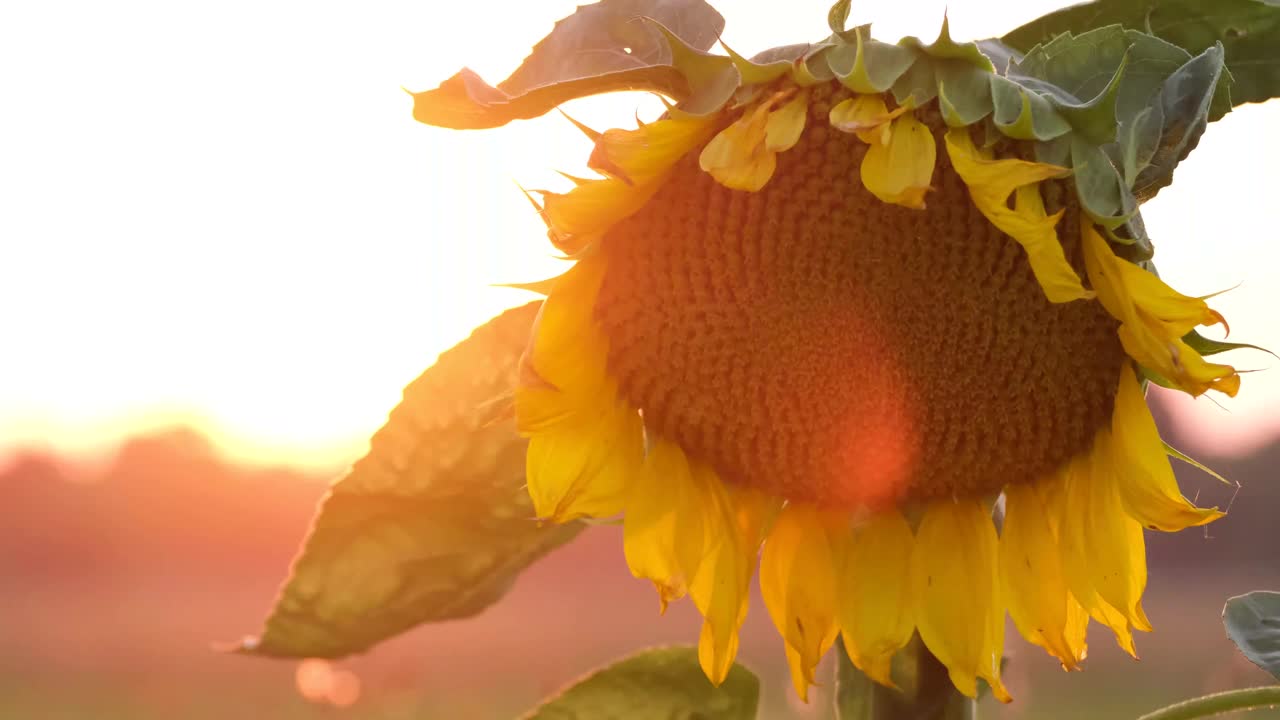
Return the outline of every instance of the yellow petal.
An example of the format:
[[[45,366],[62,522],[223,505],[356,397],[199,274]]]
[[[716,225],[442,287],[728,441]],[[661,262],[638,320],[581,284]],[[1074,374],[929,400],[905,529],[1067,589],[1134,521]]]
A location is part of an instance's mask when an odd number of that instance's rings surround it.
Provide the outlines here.
[[[552,291],[540,309],[532,331],[532,343],[522,362],[535,377],[522,379],[522,384],[538,387],[548,387],[577,395],[592,397],[597,396],[607,381],[607,340],[594,322],[593,315],[596,298],[603,279],[606,264],[601,254],[582,259],[556,280]]]
[[[715,125],[714,116],[700,117],[664,118],[633,130],[609,129],[602,134],[589,163],[591,167],[610,173],[633,185],[641,185],[659,181],[687,153],[704,142]]]
[[[1064,573],[1073,595],[1093,618],[1111,628],[1123,648],[1133,654],[1132,630],[1151,630],[1141,604],[1141,597],[1146,585],[1145,543],[1142,527],[1127,514],[1120,499],[1114,472],[1110,467],[1112,437],[1107,429],[1099,433],[1089,457],[1071,463],[1066,472],[1066,484],[1060,511],[1059,545],[1062,555]]]
[[[1212,388],[1233,396],[1239,389],[1239,376],[1233,367],[1209,362],[1181,339],[1193,321],[1208,325],[1223,321],[1221,316],[1207,307],[1202,300],[1179,295],[1153,275],[1117,256],[1091,223],[1082,223],[1081,232],[1086,268],[1091,283],[1106,310],[1122,324],[1118,334],[1126,353],[1140,364],[1154,371],[1187,393],[1197,396]]]
[[[1060,660],[1066,669],[1076,669],[1083,657],[1083,637],[1077,642],[1068,639],[1069,610],[1068,603],[1072,601],[1063,572],[1057,544],[1040,494],[1034,486],[1026,484],[1005,487],[1006,511],[1000,542],[1000,574],[1003,582],[1004,596],[1009,612],[1021,634],[1029,641],[1041,647]],[[1071,628],[1071,634],[1080,633],[1079,629]]]
[[[529,491],[537,516],[555,522],[563,522],[581,517],[607,517],[621,512],[628,482],[640,465],[643,448],[643,433],[638,413],[622,405],[604,406],[597,418],[584,416],[581,422],[565,423],[531,436],[526,458],[526,477]]]
[[[1036,184],[1045,179],[1063,176],[1069,172],[1065,168],[1017,159],[992,160],[974,146],[968,128],[952,128],[945,135],[947,150],[953,166],[967,185],[974,204],[992,224],[1019,243],[1024,249],[1033,272],[1049,300],[1058,303],[1093,297],[1093,293],[1085,289],[1078,275],[1067,260],[1056,231],[1062,212],[1047,216]],[[1009,209],[1008,199],[1016,190],[1015,209]]]
[[[769,105],[763,102],[751,112],[740,118],[716,135],[704,148],[700,156],[700,167],[723,185],[729,188],[754,192],[764,187],[776,169],[776,154],[766,148],[766,137],[769,114]]]
[[[605,178],[597,180],[587,180],[567,193],[544,193],[543,217],[557,237],[577,238],[597,236],[621,220],[640,210],[649,200],[662,184],[658,183],[632,185],[619,178]]]
[[[793,683],[799,696],[806,701],[809,684],[813,684],[817,664],[833,643],[836,635],[836,551],[831,539],[831,532],[840,521],[808,504],[794,502],[781,511],[765,543],[760,566],[760,582],[763,599],[775,626],[786,642]]]
[[[790,149],[799,141],[804,129],[808,112],[808,92],[803,90],[798,92],[780,108],[770,113],[766,126],[765,145],[767,150],[773,152],[782,152]]]
[[[948,669],[952,682],[965,695],[976,697],[978,676],[988,681],[995,697],[1007,702],[1009,697],[1001,682],[999,665],[1002,658],[1004,612],[997,583],[998,541],[989,512],[977,500],[961,500],[954,502],[934,502],[927,507],[917,532],[911,562],[912,587],[915,600],[915,618],[921,637],[929,649]]]
[[[683,452],[677,445],[659,439],[651,447],[639,472],[635,474],[627,491],[624,527],[624,550],[628,565],[634,576],[651,580],[658,591],[661,608],[664,612],[667,604],[684,596],[708,549],[703,515],[707,512],[707,497],[699,477],[695,477]]]
[[[1225,515],[1216,509],[1197,508],[1180,493],[1172,468],[1138,381],[1131,367],[1126,362],[1122,369],[1112,422],[1111,464],[1114,468],[1120,496],[1129,515],[1144,527],[1171,532],[1206,524]]]
[[[705,674],[716,685],[722,683],[733,663],[739,644],[739,630],[746,617],[750,585],[766,524],[777,509],[779,503],[754,490],[725,487],[717,478],[709,487],[708,498],[707,533],[719,540],[701,564],[688,592],[704,618],[699,645],[699,660]],[[694,466],[694,472],[712,472],[702,466]]]
[[[891,659],[911,640],[914,628],[910,599],[910,560],[914,539],[909,525],[896,509],[872,515],[850,538],[839,575],[839,620],[846,649],[855,666],[881,684],[893,686],[890,674]]]
[[[887,145],[876,143],[870,146],[862,162],[860,170],[863,185],[880,200],[915,209],[924,209],[924,194],[929,190],[936,159],[936,143],[929,129],[908,113],[892,121],[890,138]]]
[[[869,144],[888,145],[891,136],[890,121],[908,111],[910,105],[903,105],[888,112],[883,96],[876,94],[871,95],[859,95],[840,102],[829,112],[829,122],[835,128],[844,132],[854,133],[859,139]]]

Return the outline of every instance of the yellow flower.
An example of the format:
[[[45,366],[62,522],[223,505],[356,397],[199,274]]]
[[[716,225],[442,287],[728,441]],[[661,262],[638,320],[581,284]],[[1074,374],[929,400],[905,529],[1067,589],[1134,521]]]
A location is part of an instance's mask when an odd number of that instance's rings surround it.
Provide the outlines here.
[[[677,113],[635,131],[602,133],[592,163],[607,176],[548,199],[543,216],[580,260],[551,286],[529,346],[516,399],[518,426],[529,439],[528,481],[537,514],[552,521],[623,514],[625,559],[633,574],[655,584],[661,608],[688,595],[704,618],[699,653],[707,677],[722,682],[736,654],[752,578],[758,573],[766,610],[783,638],[795,688],[804,698],[820,659],[841,635],[854,663],[878,682],[892,685],[891,660],[917,633],[963,694],[976,695],[979,678],[1007,702],[1000,674],[1006,611],[1022,635],[1074,670],[1084,661],[1089,618],[1111,628],[1122,647],[1134,653],[1133,630],[1151,630],[1140,601],[1146,582],[1144,528],[1173,531],[1210,522],[1222,513],[1196,507],[1181,495],[1143,396],[1137,366],[1195,395],[1211,388],[1234,394],[1240,381],[1232,367],[1207,363],[1181,339],[1193,327],[1222,320],[1201,300],[1181,296],[1149,272],[1117,256],[1079,206],[1064,168],[1029,161],[1025,143],[978,149],[966,128],[947,128],[935,103],[889,109],[882,95],[853,94],[835,81],[798,88],[781,79],[738,108],[695,119]],[[1001,531],[992,520],[992,498],[1004,493],[1006,513]]]

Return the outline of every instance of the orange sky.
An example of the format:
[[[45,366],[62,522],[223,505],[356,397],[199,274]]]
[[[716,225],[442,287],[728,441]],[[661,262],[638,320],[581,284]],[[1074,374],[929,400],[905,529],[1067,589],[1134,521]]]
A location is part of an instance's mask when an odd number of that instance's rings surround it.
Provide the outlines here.
[[[541,278],[558,270],[538,221],[515,186],[563,188],[551,170],[581,171],[588,143],[557,114],[488,132],[455,133],[415,124],[402,88],[428,89],[466,63],[494,83],[506,75],[574,0],[504,3],[382,3],[359,6],[318,3],[81,3],[73,13],[54,3],[23,3],[6,9],[0,43],[0,87],[8,110],[0,116],[0,339],[0,449],[28,445],[102,451],[132,431],[180,420],[192,421],[238,457],[326,466],[354,459],[409,381],[470,328],[526,296],[488,284]],[[1274,183],[1265,167],[1280,164],[1280,103],[1241,109],[1211,128],[1172,186],[1143,209],[1164,277],[1193,295],[1239,286],[1216,301],[1241,339],[1280,349],[1279,276],[1274,230]],[[1280,375],[1250,374],[1238,400],[1186,401],[1193,427],[1210,443],[1249,444],[1279,431]],[[742,52],[825,36],[826,1],[788,2],[785,16],[759,2],[722,2],[727,42]],[[875,21],[877,37],[935,36],[944,2],[855,2],[854,22]],[[997,35],[1061,2],[949,2],[956,37]],[[621,95],[575,102],[569,111],[595,127],[627,124],[638,106],[653,116],[653,99]],[[1237,366],[1267,369],[1270,356],[1242,353]]]

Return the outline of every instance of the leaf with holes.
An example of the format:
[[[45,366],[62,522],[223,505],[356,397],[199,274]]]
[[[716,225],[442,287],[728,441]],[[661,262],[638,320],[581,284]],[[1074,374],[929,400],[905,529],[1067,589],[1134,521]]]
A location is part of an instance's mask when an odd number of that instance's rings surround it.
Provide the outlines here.
[[[358,652],[418,624],[475,615],[502,597],[520,572],[543,555],[576,536],[582,524],[539,527],[523,486],[526,442],[518,436],[507,411],[520,357],[540,303],[532,303],[506,312],[480,328],[409,385],[387,424],[373,436],[370,450],[329,492],[259,638],[246,640],[238,650],[250,654],[280,657],[338,657]]]

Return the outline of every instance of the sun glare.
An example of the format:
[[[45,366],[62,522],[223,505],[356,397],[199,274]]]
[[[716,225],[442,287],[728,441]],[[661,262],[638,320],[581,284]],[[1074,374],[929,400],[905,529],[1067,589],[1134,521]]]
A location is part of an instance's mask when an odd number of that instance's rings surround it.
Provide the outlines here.
[[[6,11],[18,17],[0,27],[0,62],[24,71],[0,76],[0,91],[23,112],[0,117],[3,261],[0,265],[1,334],[6,350],[0,381],[0,450],[29,445],[98,452],[130,434],[171,423],[192,424],[238,458],[327,467],[355,459],[397,401],[401,388],[478,323],[532,296],[495,284],[537,280],[564,269],[518,186],[562,190],[568,182],[552,170],[583,173],[590,142],[558,114],[485,133],[448,132],[415,123],[404,89],[430,88],[468,62],[491,83],[502,79],[575,0],[503,5],[495,22],[493,4],[451,4],[447,17],[431,3],[395,3],[348,10],[333,6],[234,2],[210,6],[152,3],[83,7],[68,16],[50,4],[28,3]],[[1213,279],[1206,293],[1241,284],[1218,303],[1255,343],[1280,348],[1280,325],[1258,309],[1276,306],[1276,250],[1261,231],[1270,180],[1234,165],[1246,153],[1253,169],[1280,164],[1280,142],[1264,130],[1276,122],[1280,106],[1245,108],[1209,132],[1176,185],[1151,204],[1148,221],[1165,276]],[[748,56],[778,37],[822,37],[827,0],[807,0],[780,16],[756,3],[723,3],[727,42]],[[955,36],[978,37],[999,33],[1062,3],[949,2]],[[945,2],[854,4],[856,22],[874,20],[881,37],[936,34]],[[635,113],[653,119],[662,107],[653,97],[625,94],[573,102],[565,111],[601,129]],[[1276,430],[1265,409],[1280,396],[1280,381],[1264,372],[1245,379],[1255,386],[1235,404],[1230,441],[1248,429]],[[1223,412],[1199,402],[1195,415],[1217,425]],[[1267,367],[1269,358],[1256,354],[1240,364]],[[1239,257],[1259,258],[1238,275]]]

